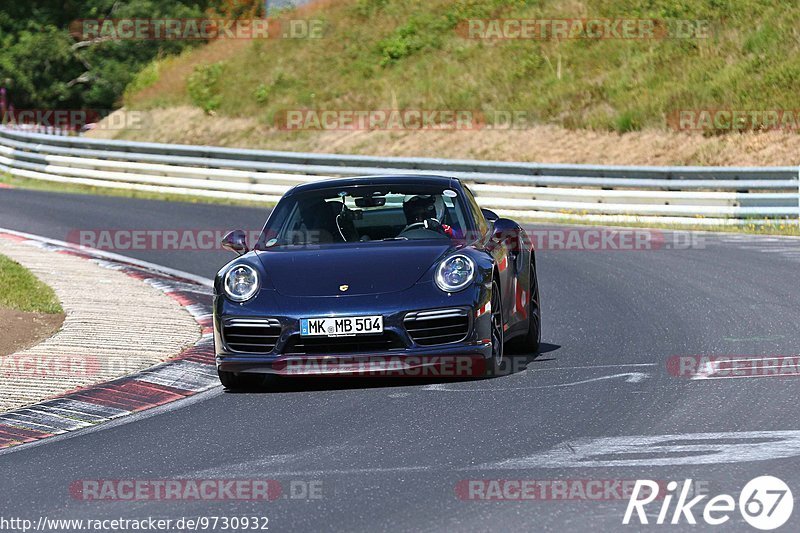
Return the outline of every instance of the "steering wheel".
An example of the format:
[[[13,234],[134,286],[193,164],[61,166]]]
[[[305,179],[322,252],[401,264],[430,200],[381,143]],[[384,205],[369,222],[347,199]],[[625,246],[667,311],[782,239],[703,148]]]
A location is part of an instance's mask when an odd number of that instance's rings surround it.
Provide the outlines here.
[[[401,232],[401,234],[410,231],[417,229],[426,229],[425,227],[425,223],[423,222],[419,222],[408,225]]]
[[[407,226],[400,234],[401,235],[408,232],[420,229],[431,231],[444,235],[446,235],[442,226],[441,222],[434,218],[429,218],[422,222],[413,223]]]

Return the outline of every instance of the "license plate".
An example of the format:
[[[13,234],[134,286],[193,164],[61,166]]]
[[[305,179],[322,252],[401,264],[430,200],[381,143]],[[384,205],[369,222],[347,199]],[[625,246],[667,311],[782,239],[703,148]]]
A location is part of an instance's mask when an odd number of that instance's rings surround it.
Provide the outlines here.
[[[383,316],[363,316],[361,317],[344,317],[301,319],[301,336],[350,336],[383,333]]]

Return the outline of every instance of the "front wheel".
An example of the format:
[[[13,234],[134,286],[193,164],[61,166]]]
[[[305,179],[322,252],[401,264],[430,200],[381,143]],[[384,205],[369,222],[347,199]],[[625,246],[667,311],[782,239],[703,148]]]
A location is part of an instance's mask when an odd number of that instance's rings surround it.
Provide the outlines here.
[[[492,363],[486,366],[486,376],[495,376],[499,375],[501,369],[504,352],[504,325],[501,295],[497,281],[493,281],[492,285],[491,302],[491,314],[490,333],[492,345]]]

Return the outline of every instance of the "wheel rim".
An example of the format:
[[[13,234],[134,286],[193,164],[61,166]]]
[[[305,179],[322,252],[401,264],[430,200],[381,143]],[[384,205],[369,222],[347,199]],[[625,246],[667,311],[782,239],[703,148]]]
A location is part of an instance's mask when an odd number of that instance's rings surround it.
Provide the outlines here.
[[[503,328],[502,309],[497,285],[494,284],[491,299],[492,314],[491,315],[491,330],[492,352],[496,362],[499,366],[503,356]]]

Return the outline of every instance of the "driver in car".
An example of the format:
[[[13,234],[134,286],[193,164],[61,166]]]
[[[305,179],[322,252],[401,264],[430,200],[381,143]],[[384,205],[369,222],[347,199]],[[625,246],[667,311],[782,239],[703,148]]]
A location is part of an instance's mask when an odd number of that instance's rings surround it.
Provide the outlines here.
[[[406,231],[411,228],[420,226],[424,228],[442,233],[453,239],[454,234],[451,227],[443,223],[444,217],[446,213],[444,201],[442,197],[437,195],[418,195],[405,199],[403,204],[403,208],[407,223]]]

